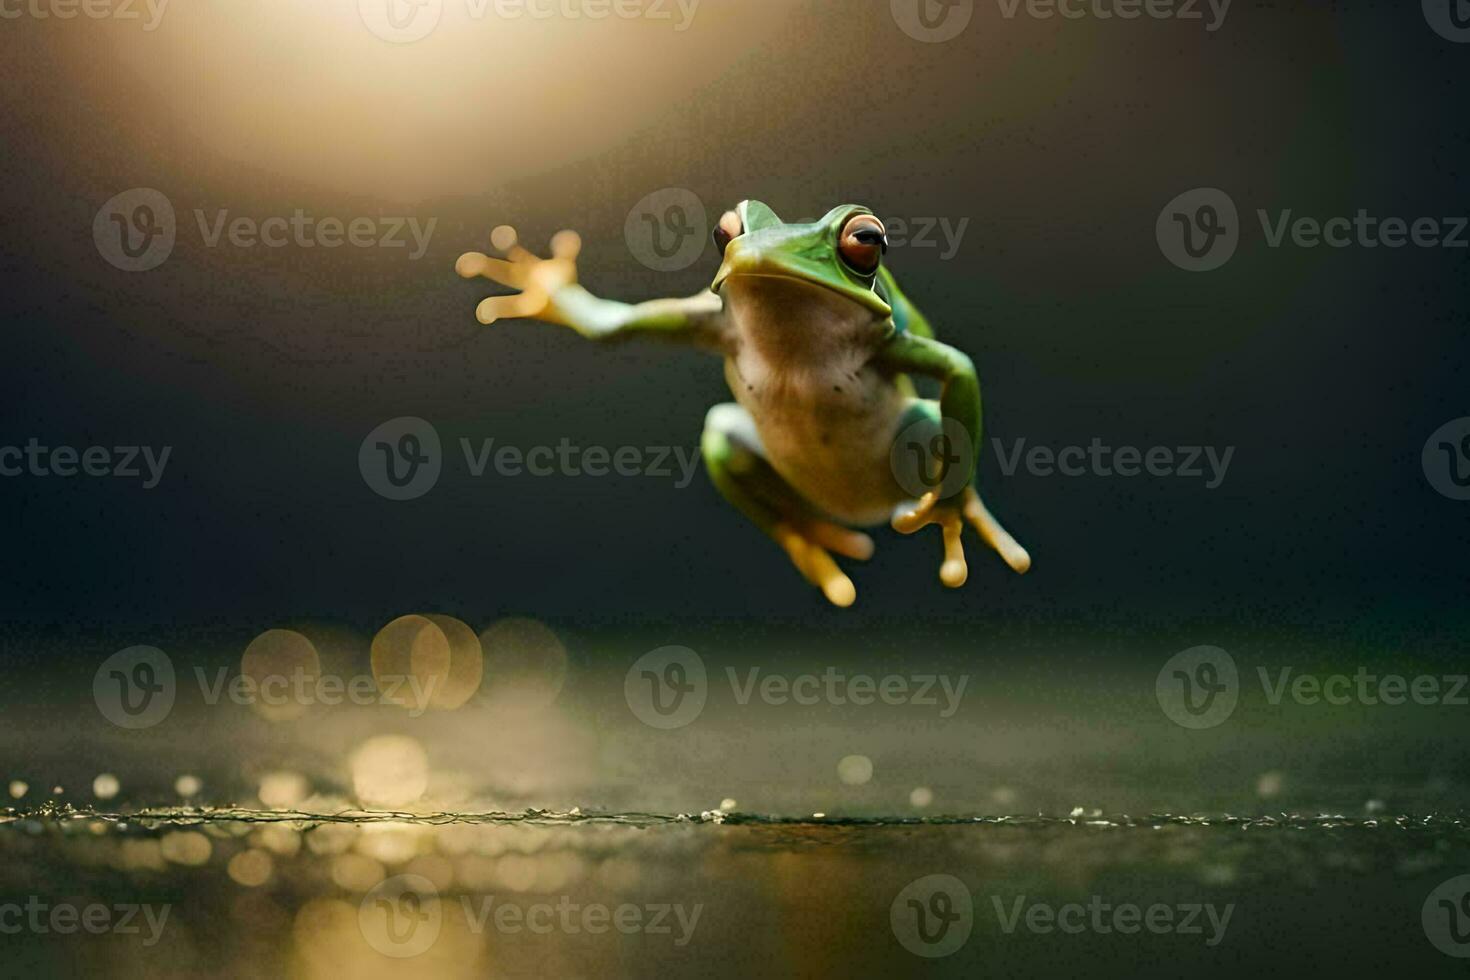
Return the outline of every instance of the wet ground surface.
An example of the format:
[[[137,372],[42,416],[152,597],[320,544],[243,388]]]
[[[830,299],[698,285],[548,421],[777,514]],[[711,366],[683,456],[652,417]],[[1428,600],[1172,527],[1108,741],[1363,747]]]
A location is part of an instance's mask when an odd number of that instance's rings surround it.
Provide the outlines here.
[[[1435,888],[1470,866],[1470,832],[1458,819],[1379,816],[1178,817],[950,818],[911,823],[777,820],[732,814],[338,814],[328,821],[295,812],[177,808],[127,816],[60,811],[11,817],[0,831],[2,896],[35,924],[6,940],[7,971],[119,976],[356,977],[862,976],[1283,975],[1296,972],[1447,976],[1463,967],[1434,944],[1457,946],[1448,927],[1437,933]]]
[[[161,636],[144,656],[95,642],[6,678],[4,767],[10,807],[0,813],[0,918],[8,973],[134,977],[1187,976],[1460,972],[1470,948],[1470,800],[1454,657],[1395,659],[1368,644],[1327,649],[1240,633],[1226,637],[1235,674],[1226,712],[1198,698],[1182,715],[1171,685],[1179,674],[1220,686],[1226,662],[1177,661],[1189,640],[1004,633],[916,643],[907,637],[832,638],[705,634],[670,655],[657,637],[563,634],[527,621],[495,624],[477,636],[446,621],[444,636],[418,622],[362,636],[307,626],[228,641]],[[1365,663],[1379,676],[1437,678],[1439,697],[1395,704],[1354,696],[1335,705],[1290,680],[1352,675]],[[331,702],[318,680],[271,704],[247,683],[305,672],[373,695]],[[697,712],[644,698],[650,675],[699,693]],[[396,672],[444,693],[421,704],[384,701]],[[864,697],[903,683],[904,698]]]

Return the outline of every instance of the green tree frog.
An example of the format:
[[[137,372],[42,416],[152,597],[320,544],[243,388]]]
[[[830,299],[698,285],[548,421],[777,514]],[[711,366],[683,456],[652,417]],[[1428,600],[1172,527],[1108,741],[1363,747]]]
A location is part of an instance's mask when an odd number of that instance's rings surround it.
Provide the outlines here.
[[[842,204],[812,223],[785,223],[766,205],[750,199],[722,215],[712,233],[722,261],[710,287],[694,296],[629,304],[598,298],[578,284],[576,262],[581,238],[567,230],[552,237],[550,258],[541,259],[510,240],[501,259],[473,251],[460,256],[455,267],[461,277],[482,276],[521,292],[482,300],[475,314],[484,325],[504,317],[527,317],[565,326],[594,341],[645,335],[683,342],[721,355],[734,402],[715,405],[706,416],[700,451],[714,487],[779,545],[798,571],[836,607],[852,605],[856,587],[831,556],[865,560],[874,552],[872,538],[856,529],[887,521],[905,535],[933,523],[942,530],[943,554],[939,577],[945,586],[960,587],[968,575],[961,538],[966,522],[1018,574],[1028,570],[1031,557],[989,512],[975,489],[975,455],[981,439],[981,391],[971,358],[936,339],[928,321],[902,292],[884,263],[888,238],[881,220],[868,208]],[[909,374],[928,376],[943,382],[938,401],[916,397]],[[906,449],[915,447],[917,472],[905,474]],[[964,468],[957,480],[938,477],[958,460]]]

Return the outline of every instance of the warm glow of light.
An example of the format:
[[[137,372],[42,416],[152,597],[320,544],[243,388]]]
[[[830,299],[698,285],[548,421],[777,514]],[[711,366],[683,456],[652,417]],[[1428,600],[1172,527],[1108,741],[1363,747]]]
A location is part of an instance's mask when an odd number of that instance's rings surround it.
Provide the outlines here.
[[[356,844],[357,852],[389,865],[403,864],[418,853],[423,836],[423,828],[410,824],[395,822],[368,824]]]
[[[249,849],[238,853],[231,858],[227,867],[228,876],[237,883],[249,887],[257,887],[264,884],[270,879],[273,868],[272,858],[268,852],[257,849]]]
[[[264,717],[273,721],[291,720],[305,714],[316,701],[316,684],[322,673],[319,655],[310,640],[298,632],[280,629],[271,629],[259,635],[248,645],[241,658],[241,673],[252,680],[258,689],[251,701],[251,707]]]
[[[518,16],[496,16],[497,5],[444,2],[433,30],[413,43],[393,43],[374,34],[355,0],[253,0],[247,3],[170,3],[157,31],[119,35],[114,46],[126,74],[139,80],[137,94],[158,100],[145,115],[166,120],[220,158],[286,179],[408,202],[439,194],[482,193],[504,181],[543,171],[548,160],[570,160],[628,140],[667,110],[669,94],[710,78],[711,66],[734,62],[732,42],[757,51],[766,37],[782,29],[784,11],[778,5],[759,18],[747,15],[744,5],[701,3],[687,24],[676,2],[642,5],[666,12],[666,19],[643,17],[532,16],[521,3]],[[120,73],[95,66],[99,83]]]
[[[847,785],[866,785],[873,777],[873,765],[871,759],[862,755],[849,755],[842,758],[837,765],[837,771],[840,781]]]
[[[453,617],[433,614],[401,616],[384,626],[373,639],[371,650],[372,671],[381,691],[418,714],[426,708],[450,710],[460,707],[479,689],[483,668],[483,658],[479,639],[467,625]],[[427,704],[417,703],[426,698]]]
[[[270,825],[256,830],[252,836],[252,841],[258,846],[271,853],[284,857],[293,857],[300,851],[302,835],[289,827],[280,825]]]
[[[175,831],[164,834],[159,843],[160,852],[163,859],[171,863],[189,866],[199,866],[207,863],[212,853],[213,847],[208,837],[196,831]]]
[[[413,738],[397,735],[381,735],[369,739],[353,754],[350,764],[354,789],[359,800],[365,805],[393,807],[406,805],[422,797],[428,786],[428,760],[423,748]]]
[[[350,891],[367,892],[385,877],[386,871],[381,863],[363,855],[352,853],[335,855],[331,862],[331,872],[332,880],[341,887]]]
[[[262,803],[268,807],[280,809],[289,809],[297,806],[305,799],[309,791],[309,785],[304,776],[299,773],[288,771],[266,773],[261,779],[258,795]]]

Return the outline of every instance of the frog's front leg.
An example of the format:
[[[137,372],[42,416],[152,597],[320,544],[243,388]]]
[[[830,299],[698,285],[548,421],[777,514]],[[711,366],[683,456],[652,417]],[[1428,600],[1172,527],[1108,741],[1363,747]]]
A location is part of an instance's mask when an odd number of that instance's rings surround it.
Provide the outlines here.
[[[873,555],[873,541],[866,535],[825,520],[770,466],[751,415],[737,403],[716,404],[708,413],[700,450],[711,478],[718,490],[781,546],[800,573],[837,607],[850,606],[856,598],[855,586],[837,565],[829,552],[864,561]]]
[[[724,343],[723,300],[708,290],[687,298],[658,299],[632,305],[598,298],[577,284],[576,258],[582,245],[575,231],[563,231],[552,237],[550,258],[541,259],[514,242],[514,231],[504,228],[511,243],[506,249],[507,258],[496,258],[477,252],[464,253],[456,262],[456,272],[463,278],[483,277],[521,291],[516,295],[487,297],[476,308],[476,319],[487,325],[501,318],[526,317],[567,326],[590,340],[612,340],[637,335],[664,337],[722,350]]]
[[[988,511],[975,488],[973,472],[961,491],[942,498],[937,488],[924,495],[912,508],[902,509],[892,517],[893,528],[908,535],[930,524],[938,524],[943,532],[944,555],[939,577],[945,586],[960,587],[967,579],[968,571],[962,544],[962,531],[966,520],[1017,574],[1030,569],[1031,557]],[[889,371],[907,371],[937,378],[944,383],[939,403],[915,399],[912,408],[928,416],[938,429],[943,419],[958,421],[971,442],[971,460],[977,459],[981,433],[980,389],[972,362],[964,353],[930,338],[901,333],[879,354],[879,362]]]

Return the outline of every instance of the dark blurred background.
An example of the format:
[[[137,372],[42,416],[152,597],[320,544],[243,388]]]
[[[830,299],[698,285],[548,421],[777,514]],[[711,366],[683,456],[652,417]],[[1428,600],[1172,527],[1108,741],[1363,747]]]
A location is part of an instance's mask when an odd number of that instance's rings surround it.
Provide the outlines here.
[[[1470,51],[1430,30],[1416,4],[1234,4],[1216,31],[1204,20],[1040,19],[979,3],[965,32],[940,44],[910,38],[884,5],[704,2],[684,31],[672,20],[466,22],[452,3],[434,34],[414,44],[388,44],[365,30],[351,5],[179,3],[150,31],[119,20],[8,21],[0,104],[6,135],[1,444],[172,446],[163,481],[22,476],[0,480],[7,527],[0,610],[17,640],[59,629],[97,635],[101,649],[166,626],[261,627],[306,616],[375,627],[404,609],[434,608],[479,623],[514,611],[569,625],[791,622],[839,632],[998,624],[1165,627],[1220,622],[1359,636],[1448,654],[1464,634],[1470,506],[1435,492],[1419,463],[1429,433],[1465,413],[1467,249],[1268,247],[1254,211],[1312,216],[1464,216],[1467,125],[1456,98]],[[665,478],[470,477],[457,442],[696,447],[705,409],[728,398],[717,361],[660,346],[597,347],[554,327],[519,320],[478,327],[472,309],[490,285],[456,278],[452,262],[507,222],[535,249],[562,226],[583,233],[582,280],[598,294],[630,300],[693,292],[710,280],[714,251],[675,273],[650,270],[631,255],[623,224],[637,201],[666,186],[689,189],[713,218],[742,197],[760,198],[791,219],[854,200],[892,217],[968,222],[957,248],[895,247],[890,265],[945,339],[974,355],[984,382],[988,436],[1034,443],[1236,447],[1226,480],[1211,491],[1199,479],[1003,476],[988,446],[983,472],[991,507],[1034,554],[1035,570],[1019,579],[972,542],[970,584],[954,593],[937,584],[938,539],[881,533],[875,561],[854,570],[858,605],[832,610],[698,472],[686,489]],[[299,207],[315,216],[436,219],[428,249],[207,247],[193,213],[288,217]],[[444,442],[444,473],[427,496],[397,503],[374,494],[357,470],[358,445],[377,424],[405,414],[430,420]],[[1184,272],[1162,255],[1153,228],[1166,201],[1194,187],[1220,187],[1236,202],[1243,231],[1235,257],[1212,273]],[[115,193],[155,187],[178,214],[177,245],[158,269],[129,274],[104,261],[92,237],[94,215]]]
[[[914,876],[951,871],[976,895],[977,939],[926,976],[1118,974],[1222,975],[1450,969],[1429,918],[1441,881],[1466,870],[1464,706],[1273,700],[1259,670],[1463,678],[1470,619],[1470,511],[1435,440],[1470,437],[1470,248],[1271,246],[1257,216],[1437,218],[1445,234],[1469,213],[1470,120],[1461,104],[1470,48],[1446,1],[1192,5],[1199,19],[1149,18],[1035,16],[1005,0],[955,4],[789,0],[663,2],[657,16],[471,17],[476,0],[426,0],[438,27],[412,44],[384,39],[386,0],[189,0],[61,20],[66,0],[1,3],[0,465],[9,447],[169,447],[162,478],[0,476],[6,560],[0,564],[0,896],[144,897],[178,906],[161,947],[23,934],[7,955],[34,975],[310,977],[501,975],[513,943],[449,930],[433,955],[410,962],[379,956],[358,915],[385,874],[421,870],[449,894],[708,900],[708,926],[677,962],[706,975],[888,976],[915,972],[889,907]],[[637,233],[680,202],[692,235],[746,197],[797,220],[855,201],[936,244],[895,243],[888,260],[907,293],[980,368],[988,434],[1006,445],[1233,449],[1224,479],[1004,474],[987,438],[981,476],[988,502],[1036,562],[1019,578],[971,537],[968,585],[940,587],[938,535],[880,532],[852,609],[832,609],[704,477],[471,475],[459,445],[696,448],[706,409],[729,398],[716,360],[665,345],[596,346],[545,323],[474,321],[489,284],[458,279],[454,259],[510,224],[534,250],[568,226],[582,233],[581,280],[600,296],[631,300],[696,292],[713,276],[714,248],[664,264]],[[385,624],[408,612],[455,616],[483,645],[484,680],[453,709],[412,715],[399,706],[208,702],[205,670],[239,665],[236,678],[292,669],[382,680]],[[1230,943],[1000,932],[988,922],[991,896],[1239,902]],[[364,806],[433,811],[642,811],[670,816],[652,830],[414,825],[249,827],[233,810],[182,811],[183,830],[136,815],[138,805],[231,805],[329,814]],[[764,675],[939,676],[968,683],[962,707],[742,702],[734,679]],[[443,448],[438,483],[415,500],[386,499],[358,466],[368,434],[405,415],[431,423]],[[669,643],[691,647],[708,670],[709,707],[683,729],[653,724],[630,692],[640,655]],[[1239,665],[1239,711],[1199,728],[1166,706],[1170,656],[1202,644],[1226,649]],[[161,647],[177,675],[178,705],[138,727],[107,711],[105,658],[137,643]],[[1237,209],[1235,254],[1210,272],[1176,267],[1155,228],[1220,191]],[[298,214],[400,230],[405,247],[240,246],[226,229]],[[544,975],[648,976],[663,946],[559,937],[534,946]],[[130,271],[117,232],[163,201],[176,235],[148,271]],[[809,814],[893,821],[985,813],[998,825],[794,826]],[[715,825],[725,814],[789,817],[769,828]],[[124,812],[117,822],[70,817],[67,802]],[[454,667],[483,660],[473,640],[452,650]],[[1248,835],[1219,813],[1264,815]],[[436,671],[396,648],[411,677]]]

